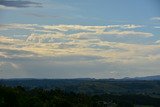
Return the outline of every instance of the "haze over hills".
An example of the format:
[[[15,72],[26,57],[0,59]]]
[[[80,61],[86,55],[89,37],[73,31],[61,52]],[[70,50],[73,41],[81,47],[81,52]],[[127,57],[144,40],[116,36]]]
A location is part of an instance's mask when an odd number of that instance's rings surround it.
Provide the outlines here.
[[[122,79],[129,80],[160,80],[160,75],[155,75],[154,76],[150,76],[140,77],[136,77],[132,78],[126,77]]]
[[[4,85],[14,87],[18,86],[22,86],[30,89],[37,87],[37,88],[50,89],[54,89],[58,88],[64,90],[68,92],[81,92],[91,94],[95,94],[114,93],[130,93],[135,94],[139,93],[141,94],[146,93],[150,95],[151,93],[151,95],[156,92],[157,93],[159,93],[156,95],[160,95],[160,75],[155,75],[157,76],[138,77],[132,78],[114,79],[103,79],[85,78],[66,79],[38,79],[30,78],[12,79],[0,79],[0,85]]]
[[[33,80],[37,79],[41,80],[39,79],[43,80],[44,79],[45,80],[46,79],[61,80],[160,80],[160,75],[155,75],[151,76],[146,76],[140,77],[136,77],[130,78],[132,77],[125,77],[121,79],[111,78],[104,78],[100,79],[92,78],[63,78],[65,79],[57,78],[7,78],[7,80]],[[0,79],[4,79],[6,78],[2,78]]]

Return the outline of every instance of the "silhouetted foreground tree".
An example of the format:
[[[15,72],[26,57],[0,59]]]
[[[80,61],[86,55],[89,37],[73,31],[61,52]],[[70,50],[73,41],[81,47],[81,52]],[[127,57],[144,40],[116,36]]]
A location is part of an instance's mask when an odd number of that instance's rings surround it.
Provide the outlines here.
[[[160,107],[160,98],[153,98],[149,96],[139,95],[115,95],[111,94],[93,95],[89,95],[81,93],[74,93],[72,92],[68,93],[63,91],[59,89],[51,90],[46,90],[38,88],[27,90],[21,86],[13,87],[0,86],[0,107],[134,107],[134,105],[145,105],[157,107]]]

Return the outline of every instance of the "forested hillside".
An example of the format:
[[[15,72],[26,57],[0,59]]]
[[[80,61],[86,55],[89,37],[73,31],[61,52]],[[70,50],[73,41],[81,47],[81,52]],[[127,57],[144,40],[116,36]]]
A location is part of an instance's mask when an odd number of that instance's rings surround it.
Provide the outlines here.
[[[83,93],[90,94],[102,94],[106,93],[123,94],[127,94],[125,93],[134,94],[140,94],[153,95],[160,96],[160,81],[153,81],[135,80],[117,80],[99,79],[101,80],[93,79],[7,79],[3,80],[0,80],[0,84],[13,87],[18,86],[22,86],[28,89],[38,88],[49,89],[53,89],[58,88],[66,91],[67,92]]]
[[[159,107],[160,105],[160,98],[154,98],[146,95],[138,94],[124,94],[118,95],[112,94],[92,95],[90,95],[82,93],[66,92],[59,89],[51,90],[46,90],[38,88],[27,90],[24,88],[20,86],[18,86],[13,88],[4,86],[0,86],[0,107],[132,107],[136,106],[151,107]]]

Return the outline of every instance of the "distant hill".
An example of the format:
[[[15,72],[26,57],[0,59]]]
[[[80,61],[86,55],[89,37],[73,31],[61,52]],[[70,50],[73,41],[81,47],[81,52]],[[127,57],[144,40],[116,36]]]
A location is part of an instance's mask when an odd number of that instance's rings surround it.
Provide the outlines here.
[[[123,80],[160,80],[160,75],[157,75],[153,76],[140,77],[131,78],[127,77],[123,78]]]
[[[146,93],[149,95],[155,94],[159,96],[160,96],[160,80],[151,78],[151,77],[148,79],[145,78],[147,77],[139,78],[141,77],[136,77],[136,80],[135,78],[133,79],[125,78],[127,79],[94,79],[86,78],[68,79],[0,79],[0,86],[3,85],[14,87],[18,86],[22,86],[27,88],[28,89],[38,88],[49,89],[56,89],[56,88],[64,90],[67,92],[71,92],[93,94],[100,94],[109,93],[120,94],[118,93],[124,94],[128,93],[133,94],[142,94]]]

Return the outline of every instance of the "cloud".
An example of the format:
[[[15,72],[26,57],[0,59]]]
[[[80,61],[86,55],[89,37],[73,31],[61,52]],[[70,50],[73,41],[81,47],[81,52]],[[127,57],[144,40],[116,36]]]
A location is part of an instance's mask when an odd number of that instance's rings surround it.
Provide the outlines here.
[[[124,42],[126,41],[122,42],[118,41],[118,38],[115,42],[104,39],[102,41],[102,36],[106,36],[114,38],[116,37],[123,37],[127,38],[131,37],[131,36],[136,38],[136,39],[140,37],[149,37],[153,36],[153,34],[145,32],[140,32],[133,29],[141,26],[135,25],[119,25],[97,26],[93,26],[71,25],[54,25],[52,26],[48,25],[26,24],[5,24],[0,27],[1,30],[7,30],[7,31],[15,29],[16,30],[18,29],[29,30],[29,34],[23,38],[17,37],[19,38],[14,38],[14,36],[7,37],[5,36],[0,36],[0,41],[1,57],[5,58],[22,57],[26,57],[26,58],[35,56],[44,57],[75,56],[93,56],[102,57],[102,59],[98,59],[96,60],[101,60],[103,62],[123,63],[127,64],[132,63],[144,63],[151,60],[156,60],[156,58],[148,58],[151,56],[157,56],[160,50],[158,49],[160,49],[159,45],[154,45],[156,44],[151,45],[137,44],[135,43],[131,44]],[[38,31],[36,30],[43,31],[40,33],[31,33],[31,31]],[[49,33],[47,32],[50,31]]]
[[[133,29],[141,27],[144,27],[141,25],[123,25],[117,25],[99,26],[92,26],[74,25],[46,25],[28,24],[18,24],[14,23],[12,24],[1,24],[0,26],[0,30],[12,30],[10,29],[20,30],[20,29],[32,31],[37,32],[45,33],[49,33],[51,35],[55,33],[56,32],[62,32],[66,35],[77,36],[83,36],[85,35],[86,37],[89,36],[91,37],[91,35],[109,35],[122,37],[125,36],[135,36],[150,37],[154,35],[151,33],[145,32],[141,32],[133,30]],[[71,33],[72,30],[75,33]]]
[[[97,35],[114,35],[114,36],[143,36],[143,37],[150,37],[154,35],[152,33],[146,33],[146,32],[138,32],[138,31],[119,31],[119,30],[111,30],[111,31],[105,31],[105,32],[97,32],[95,34],[97,34]],[[94,34],[94,33],[93,34]]]
[[[152,18],[151,19],[151,20],[160,21],[160,17],[154,17]]]
[[[2,5],[0,5],[0,10],[12,10],[17,8],[14,7],[9,7]]]
[[[18,24],[14,23],[12,24],[0,24],[0,30],[5,30],[18,29],[32,30],[34,30],[36,29],[34,28],[39,26],[36,24]]]
[[[153,28],[160,29],[160,26],[156,26]]]
[[[49,26],[51,25],[47,25],[42,27],[45,29],[50,30],[57,30],[65,32],[72,30],[78,31],[80,30],[81,32],[76,34],[76,33],[72,35],[76,35],[74,36],[79,35],[77,36],[83,35],[81,36],[86,35],[113,35],[128,36],[140,36],[149,37],[153,36],[153,34],[145,32],[141,32],[130,30],[125,30],[128,29],[133,29],[141,27],[144,27],[141,25],[116,25],[100,26],[90,26],[74,25],[57,25]]]
[[[133,29],[143,27],[142,25],[116,25],[100,26],[91,26],[75,25],[45,25],[29,24],[20,24],[14,23],[12,24],[1,24],[0,26],[0,30],[2,30],[6,28],[7,29],[14,29],[12,28],[17,29],[32,29],[36,27],[42,28],[46,30],[46,29],[49,30],[56,30],[63,31],[76,30],[89,31],[93,32],[92,31],[97,32],[113,29]],[[41,18],[41,15],[40,16]],[[42,16],[43,18],[43,15]]]
[[[32,52],[25,50],[11,49],[0,49],[1,53],[0,54],[0,58],[8,58],[21,57],[25,57],[25,58],[29,57],[38,56],[38,55]]]
[[[1,0],[0,3],[0,5],[7,7],[11,7],[20,8],[35,7],[42,7],[42,4],[40,3],[28,1],[21,1],[17,0],[13,1],[9,0]]]
[[[61,38],[65,38],[65,34],[56,32],[55,33],[49,34],[40,34],[42,35],[36,34],[32,34],[26,38],[26,42],[30,42],[41,43],[52,43],[55,42],[53,43],[58,42],[65,42],[65,40]]]
[[[139,44],[135,43],[132,44],[124,42],[117,41],[113,42],[106,39],[102,40],[100,36],[107,36],[115,38],[117,37],[124,37],[125,39],[131,36],[135,37],[137,39],[141,37],[149,37],[153,36],[151,33],[135,31],[133,27],[129,27],[129,29],[123,29],[116,26],[112,27],[96,26],[81,26],[67,25],[56,28],[61,30],[51,29],[43,29],[47,25],[27,24],[5,24],[0,27],[1,30],[12,31],[12,30],[16,31],[17,29],[30,31],[28,35],[21,39],[20,35],[16,38],[12,35],[8,36],[0,35],[0,77],[7,78],[23,77],[46,78],[69,78],[84,77],[103,78],[107,78],[111,77],[118,78],[126,76],[150,75],[159,73],[160,55],[160,45],[154,44],[156,43],[145,45],[143,43]],[[38,33],[34,33],[31,31],[36,31],[38,30],[43,32]],[[58,24],[54,26],[59,26]]]
[[[144,37],[149,38],[147,37],[151,37],[154,35],[151,33],[144,32],[130,31],[124,31],[114,30],[110,30],[112,31],[107,31],[93,32],[83,32],[71,34],[69,36],[71,40],[78,40],[91,39],[95,39],[100,38],[105,36],[103,35],[110,37]]]
[[[5,56],[13,58],[14,57],[32,57],[37,55],[38,56],[71,56],[76,55],[89,56],[94,56],[103,57],[103,61],[101,58],[102,61],[106,62],[110,62],[131,63],[139,61],[145,61],[149,60],[148,56],[153,55],[157,55],[160,50],[159,45],[152,45],[132,44],[115,42],[103,41],[98,38],[78,39],[78,40],[72,37],[59,33],[55,33],[57,34],[46,34],[48,35],[42,34],[32,34],[25,40],[24,40],[9,38],[1,36],[0,43],[1,53],[3,57]]]
[[[76,25],[51,25],[53,26],[49,25],[44,25],[46,26],[42,26],[46,29],[57,30],[63,31],[74,30],[80,30],[95,31],[99,31],[97,32],[102,31],[109,29],[119,28],[124,29],[133,29],[141,27],[144,27],[140,25],[115,25],[101,26],[90,26]]]
[[[160,40],[158,40],[154,43],[159,44],[160,44]]]

